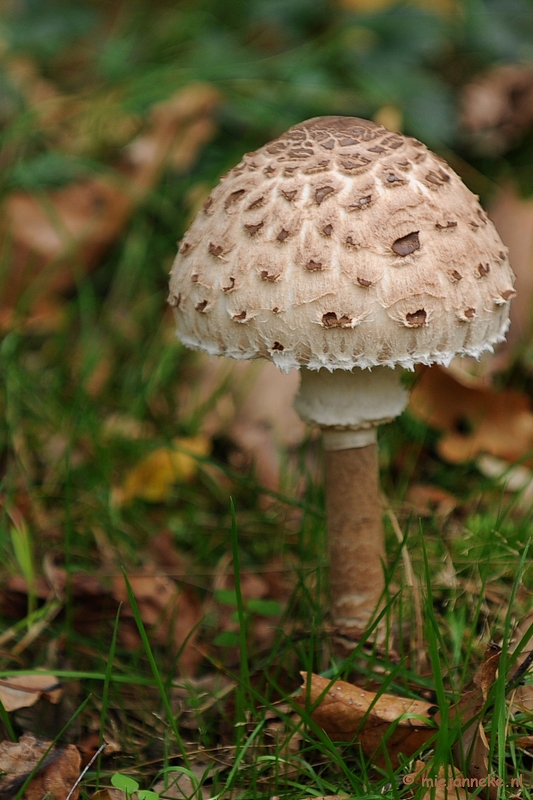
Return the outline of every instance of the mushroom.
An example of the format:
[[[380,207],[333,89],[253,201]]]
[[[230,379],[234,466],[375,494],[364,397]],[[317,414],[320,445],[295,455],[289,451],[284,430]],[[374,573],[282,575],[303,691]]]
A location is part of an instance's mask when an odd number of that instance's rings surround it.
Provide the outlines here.
[[[414,364],[448,364],[455,355],[477,356],[505,338],[514,279],[503,243],[475,197],[447,164],[418,141],[363,119],[325,116],[298,124],[274,141],[249,154],[219,182],[186,234],[171,273],[169,302],[174,308],[179,337],[186,346],[239,359],[270,358],[282,370],[301,369],[301,385],[294,407],[306,422],[320,426],[323,433],[333,626],[340,641],[348,648],[359,639],[375,614],[384,590],[384,539],[378,474],[376,427],[403,412],[408,396],[401,383],[402,368],[413,370]]]

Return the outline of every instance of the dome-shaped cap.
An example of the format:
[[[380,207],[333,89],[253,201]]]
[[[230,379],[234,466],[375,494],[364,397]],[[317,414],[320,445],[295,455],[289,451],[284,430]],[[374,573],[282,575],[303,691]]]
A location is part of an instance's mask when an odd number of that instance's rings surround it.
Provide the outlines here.
[[[477,200],[448,165],[419,142],[366,120],[346,117],[322,117],[298,124],[274,141],[247,156],[220,181],[185,235],[171,273],[169,302],[175,309],[179,337],[187,346],[237,358],[269,358],[285,371],[303,365],[311,369],[348,369],[381,365],[411,367],[416,363],[448,363],[456,354],[476,356],[504,338],[508,325],[510,299],[515,293],[506,249]]]

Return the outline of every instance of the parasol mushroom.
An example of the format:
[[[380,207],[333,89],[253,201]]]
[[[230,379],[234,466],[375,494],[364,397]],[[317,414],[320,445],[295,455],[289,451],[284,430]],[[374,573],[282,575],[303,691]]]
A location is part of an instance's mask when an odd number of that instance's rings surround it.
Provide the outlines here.
[[[301,368],[301,385],[294,407],[306,422],[321,426],[324,441],[333,625],[347,648],[360,637],[377,609],[384,587],[383,563],[385,558],[378,476],[376,426],[401,414],[408,396],[401,383],[402,368],[413,369],[415,364],[448,364],[455,355],[478,356],[504,338],[508,325],[510,299],[515,293],[506,249],[477,200],[447,164],[418,141],[365,120],[347,117],[323,117],[300,123],[272,142],[248,155],[220,181],[184,236],[171,274],[169,303],[174,308],[180,340],[190,347],[239,359],[267,358],[284,371]]]

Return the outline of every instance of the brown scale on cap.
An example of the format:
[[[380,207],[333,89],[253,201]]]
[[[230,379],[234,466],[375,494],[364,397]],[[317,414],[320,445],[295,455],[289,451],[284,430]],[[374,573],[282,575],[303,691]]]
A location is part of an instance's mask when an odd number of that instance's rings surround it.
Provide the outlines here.
[[[265,200],[264,196],[263,195],[258,198],[248,205],[247,210],[254,210],[260,207],[264,204]]]
[[[263,220],[258,223],[254,224],[249,223],[245,223],[244,227],[250,236],[254,236],[261,230],[264,225],[264,221]]]
[[[320,271],[324,269],[323,263],[312,259],[311,259],[305,264],[305,268],[309,271],[313,272],[314,271]]]
[[[335,191],[334,187],[330,186],[324,186],[315,190],[315,202],[319,205]]]
[[[405,257],[420,249],[419,231],[415,231],[394,241],[392,247],[393,252],[400,256]]]
[[[336,312],[326,312],[322,317],[322,322],[323,326],[327,328],[340,327],[349,327],[352,323],[352,319],[346,315],[339,315],[338,317]]]
[[[175,308],[179,336],[190,346],[240,358],[255,356],[273,359],[285,369],[300,365],[345,369],[397,364],[410,367],[417,361],[447,363],[455,353],[477,355],[504,337],[514,283],[506,252],[489,219],[453,170],[421,143],[369,121],[346,117],[323,117],[303,122],[242,160],[214,190],[190,228],[171,273],[171,296],[181,300]],[[205,251],[221,262],[222,275],[202,289],[205,296],[199,299],[191,276],[205,273]],[[248,323],[235,338],[235,322]],[[282,352],[272,344],[291,341]],[[203,302],[210,313],[194,313]],[[469,335],[465,338],[464,322],[469,321]]]
[[[235,287],[235,277],[231,276],[229,278],[229,284],[225,286],[222,286],[222,291],[226,293],[229,292],[234,291]]]
[[[265,281],[274,282],[278,281],[280,277],[280,273],[270,272],[266,269],[260,271],[260,276],[261,280]]]
[[[211,242],[210,241],[208,248],[209,253],[214,256],[218,257],[222,255],[224,251],[224,249],[221,245],[217,245]]]
[[[422,326],[426,324],[427,316],[427,312],[423,309],[419,309],[414,312],[406,314],[406,321],[409,326],[414,327],[418,327]]]
[[[349,208],[355,210],[366,208],[371,204],[372,200],[372,195],[368,194],[363,196],[359,198],[350,205]]]
[[[181,245],[179,251],[182,255],[187,255],[193,248],[193,246],[191,242],[184,241]]]
[[[500,296],[506,301],[508,301],[514,297],[515,295],[516,297],[516,292],[514,289],[511,289],[500,292]]]
[[[449,230],[456,228],[458,223],[454,220],[450,220],[443,224],[439,222],[434,223],[438,231]]]
[[[241,199],[245,193],[245,189],[240,189],[230,193],[224,202],[224,206],[226,210],[234,203]]]

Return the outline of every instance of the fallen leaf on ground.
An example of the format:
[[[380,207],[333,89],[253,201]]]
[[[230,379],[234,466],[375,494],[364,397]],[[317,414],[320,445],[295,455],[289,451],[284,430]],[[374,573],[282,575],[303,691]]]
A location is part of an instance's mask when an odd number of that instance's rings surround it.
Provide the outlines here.
[[[533,415],[528,397],[518,392],[506,390],[498,392],[481,381],[460,382],[450,371],[438,366],[424,369],[411,393],[410,408],[414,416],[445,432],[437,445],[438,453],[450,463],[458,463],[474,459],[480,453],[485,453],[511,461],[518,460],[533,452]]]
[[[469,792],[463,787],[469,785],[463,775],[455,769],[449,766],[441,766],[436,773],[430,773],[431,763],[429,765],[424,762],[417,760],[415,764],[415,771],[404,776],[403,781],[404,785],[410,785],[414,788],[422,784],[427,787],[427,791],[420,795],[420,800],[467,800]]]
[[[245,611],[250,616],[250,630],[254,643],[261,649],[267,650],[273,645],[278,634],[282,616],[294,588],[294,584],[287,563],[274,558],[257,572],[242,571],[240,575],[240,588]],[[235,592],[235,578],[230,554],[226,554],[220,560],[214,577],[212,589],[212,599],[208,612],[214,615],[217,621],[218,632],[233,633],[238,640],[239,623],[235,613],[237,603]]]
[[[350,800],[350,795],[329,795],[327,796],[322,796],[318,797],[314,796],[305,798],[305,800]]]
[[[449,492],[439,487],[432,485],[416,484],[412,484],[407,491],[406,499],[407,503],[412,509],[417,516],[445,518],[451,514],[457,506],[458,500]]]
[[[169,772],[165,778],[161,780],[153,787],[153,791],[160,793],[162,797],[174,800],[190,800],[191,797],[195,800],[207,800],[212,794],[211,788],[202,784],[201,781],[205,779],[205,773],[210,771],[209,765],[205,764],[192,764],[188,770]]]
[[[510,182],[496,193],[490,208],[490,217],[494,223],[503,242],[509,249],[509,258],[516,276],[516,285],[517,295],[511,304],[510,313],[511,323],[506,342],[503,347],[506,352],[512,352],[519,343],[529,345],[533,330],[531,310],[533,303],[533,199],[522,197],[514,184]]]
[[[533,611],[530,611],[522,616],[518,625],[512,636],[511,644],[511,648],[514,652],[520,645],[521,651],[517,659],[516,665],[513,670],[513,674],[520,669],[524,661],[531,656],[533,644],[533,638],[529,632],[530,627],[533,625]],[[510,708],[510,713],[524,713],[531,716],[533,709],[533,683],[527,682],[517,686],[512,695],[512,700]],[[522,737],[523,739],[532,737]]]
[[[16,676],[0,679],[0,700],[8,713],[21,708],[26,708],[32,706],[42,697],[55,704],[59,702],[62,692],[57,679],[52,676],[33,674],[35,675]]]
[[[200,601],[192,589],[186,586],[182,588],[165,575],[147,570],[146,574],[128,576],[131,589],[136,600],[143,623],[148,627],[150,636],[156,643],[169,646],[174,653],[180,652],[179,667],[181,674],[193,675],[203,656],[195,647],[198,625],[203,617]],[[116,600],[123,603],[122,618],[119,635],[124,646],[136,649],[141,643],[129,601],[124,576],[116,576],[113,580],[113,595]],[[127,627],[123,624],[127,621],[131,624]]]
[[[17,743],[4,741],[0,745],[0,797],[14,797],[32,771],[43,758],[43,761],[24,794],[24,800],[41,800],[45,797],[52,797],[56,800],[65,800],[79,776],[81,760],[80,754],[75,746],[69,745],[54,747],[53,743],[40,740],[30,734],[24,734]],[[71,796],[71,800],[77,800],[80,794],[77,788]]]
[[[525,736],[519,737],[514,740],[515,744],[527,750],[531,750],[533,747],[533,736],[529,735],[530,736]]]
[[[42,306],[50,303],[50,298],[75,288],[80,275],[94,267],[105,250],[120,233],[134,209],[156,183],[164,166],[178,147],[180,157],[174,161],[180,169],[185,169],[194,161],[202,145],[213,136],[212,113],[220,98],[218,92],[208,84],[197,83],[186,87],[169,100],[154,107],[151,112],[149,130],[132,143],[129,150],[129,159],[104,174],[72,183],[62,188],[35,194],[19,191],[9,194],[2,203],[3,221],[0,231],[7,254],[4,262],[10,265],[8,271],[4,268],[0,277],[1,298],[0,307],[0,327],[8,327],[15,323],[15,310],[22,298],[24,316],[42,317]]]
[[[268,750],[276,760],[271,767],[277,782],[282,775],[284,781],[288,781],[296,779],[301,769],[301,764],[297,755],[302,748],[303,736],[299,728],[297,715],[291,712],[291,708],[288,704],[280,703],[272,707],[265,715],[265,739]],[[278,710],[291,719],[290,723],[278,718]]]
[[[202,618],[201,603],[193,588],[179,585],[164,573],[146,567],[145,574],[130,576],[130,584],[137,601],[142,619],[148,629],[149,634],[156,643],[169,646],[175,654],[181,649],[179,665],[182,674],[193,674],[203,655],[194,646],[196,635],[194,630]],[[123,603],[119,632],[122,644],[129,649],[137,649],[141,643],[128,598],[123,575],[117,575],[113,578],[111,588],[105,586],[93,575],[82,572],[69,574],[57,566],[54,572],[55,590],[62,594],[68,583],[74,629],[87,637],[99,637],[116,616],[119,603]],[[22,619],[27,612],[27,583],[21,576],[14,576],[0,592],[0,604],[2,612],[6,617]],[[51,587],[45,578],[40,577],[37,582],[39,598],[46,599],[51,595]]]
[[[254,462],[257,481],[263,486],[274,491],[279,490],[282,454],[287,448],[294,447],[302,441],[306,431],[306,426],[293,409],[293,403],[300,381],[298,370],[294,370],[288,374],[282,373],[274,364],[267,362],[261,369],[249,391],[237,408],[237,412],[228,432],[230,437],[241,450]]]
[[[496,678],[501,652],[500,648],[490,643],[486,651],[484,660],[475,673],[473,681],[476,688],[464,693],[457,704],[450,708],[449,719],[449,724],[460,725],[460,733],[458,741],[454,749],[454,756],[456,764],[467,777],[477,779],[486,778],[489,773],[489,747],[483,726],[482,714],[491,688]],[[489,787],[489,793],[491,800],[495,800],[497,793],[497,787]]]
[[[206,457],[211,449],[211,443],[206,437],[198,436],[186,438],[177,438],[173,440],[174,447],[165,447],[157,448],[139,462],[126,476],[121,486],[113,489],[112,500],[113,504],[119,507],[125,506],[136,498],[155,503],[164,501],[169,495],[171,489],[174,484],[191,480],[195,475],[198,468],[198,457]]]
[[[271,362],[234,362],[229,359],[212,359],[198,352],[190,379],[183,382],[179,389],[178,405],[181,418],[194,417],[203,406],[207,409],[202,422],[202,432],[209,437],[220,436],[227,437],[235,447],[230,456],[230,463],[237,469],[254,467],[257,480],[264,487],[274,491],[279,490],[282,468],[288,451],[295,449],[304,438],[307,428],[293,409],[293,403],[299,384],[299,373],[295,370],[288,374],[280,372]]]
[[[507,151],[533,124],[533,70],[530,65],[518,64],[499,64],[466,85],[463,90],[461,100],[461,123],[472,135],[479,150],[485,154],[499,155]]]
[[[0,55],[3,70],[10,83],[20,94],[26,106],[38,122],[41,130],[46,130],[46,138],[52,147],[66,153],[93,158],[104,150],[111,148],[121,148],[128,144],[142,125],[142,120],[138,116],[124,111],[123,92],[115,87],[77,93],[64,93],[50,80],[43,77],[36,62],[29,57],[4,50]]]
[[[310,676],[310,688],[307,683],[309,679],[306,673],[302,673],[304,680],[301,694],[295,699],[302,707],[315,704],[323,693],[328,690],[312,713],[313,720],[335,741],[353,741],[361,746],[362,751],[377,764],[387,763],[382,750],[386,747],[387,757],[395,768],[399,764],[400,753],[408,758],[434,736],[436,729],[432,716],[435,706],[427,702],[382,693],[378,695],[343,681],[333,682],[314,674]]]
[[[489,455],[480,455],[476,462],[477,466],[482,474],[494,480],[503,487],[506,492],[515,493],[519,495],[516,501],[517,507],[529,510],[533,499],[533,474],[532,470],[521,464],[510,466],[509,462],[497,458]]]

